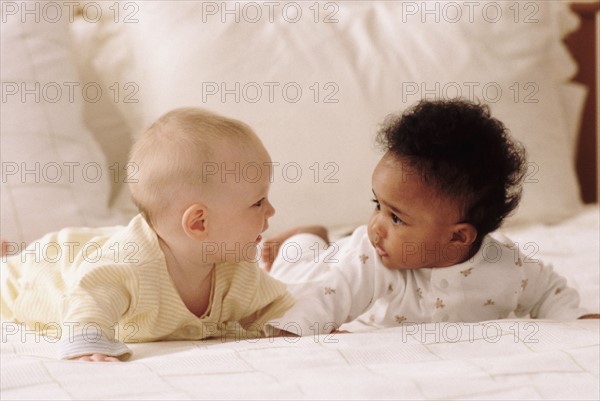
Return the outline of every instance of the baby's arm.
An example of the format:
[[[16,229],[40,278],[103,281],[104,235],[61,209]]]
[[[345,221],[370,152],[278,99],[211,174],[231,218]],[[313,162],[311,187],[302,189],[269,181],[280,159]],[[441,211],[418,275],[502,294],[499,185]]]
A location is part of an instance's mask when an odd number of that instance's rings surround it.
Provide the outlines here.
[[[344,240],[342,244],[334,243],[315,260],[315,253],[318,237],[301,234],[289,239],[285,244],[295,243],[294,249],[299,250],[301,257],[286,261],[285,257],[281,260],[277,260],[271,273],[274,277],[287,283],[289,292],[296,298],[296,304],[281,318],[272,320],[273,326],[282,328],[288,325],[294,325],[301,329],[302,336],[312,333],[328,333],[336,329],[342,324],[355,319],[370,307],[377,299],[386,294],[391,283],[396,288],[402,284],[399,276],[382,265],[366,234],[366,227],[355,230],[350,238]]]
[[[266,271],[270,271],[274,261],[283,242],[294,235],[304,233],[316,235],[322,239],[327,243],[329,243],[328,232],[324,226],[316,225],[309,226],[301,226],[291,229],[269,238],[265,241],[261,250],[261,257],[264,263],[265,269]]]
[[[118,358],[124,358],[130,355],[131,351],[122,341],[118,340],[117,335],[119,328],[118,323],[131,307],[133,290],[129,287],[135,287],[137,282],[131,271],[120,266],[106,265],[93,268],[82,276],[67,298],[63,302],[64,330],[58,346],[59,356],[62,359],[90,361],[113,361]]]
[[[525,273],[525,279],[521,282],[524,288],[520,298],[520,302],[522,312],[529,312],[532,318],[541,318],[567,320],[581,318],[594,318],[598,316],[590,314],[584,309],[579,306],[580,300],[578,292],[574,289],[567,286],[566,278],[555,272],[551,266],[539,262],[537,263],[524,263],[522,267]]]

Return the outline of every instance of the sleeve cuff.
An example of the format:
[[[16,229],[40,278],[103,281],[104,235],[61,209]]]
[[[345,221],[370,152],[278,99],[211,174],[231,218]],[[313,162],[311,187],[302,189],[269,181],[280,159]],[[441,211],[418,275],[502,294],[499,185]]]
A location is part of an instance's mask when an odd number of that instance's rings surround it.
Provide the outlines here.
[[[108,339],[103,333],[99,338],[91,338],[82,333],[78,333],[72,336],[66,336],[61,339],[58,346],[58,355],[60,359],[69,359],[86,355],[97,353],[103,354],[109,356],[117,357],[122,360],[128,359],[131,356],[132,352],[125,344],[117,340]]]

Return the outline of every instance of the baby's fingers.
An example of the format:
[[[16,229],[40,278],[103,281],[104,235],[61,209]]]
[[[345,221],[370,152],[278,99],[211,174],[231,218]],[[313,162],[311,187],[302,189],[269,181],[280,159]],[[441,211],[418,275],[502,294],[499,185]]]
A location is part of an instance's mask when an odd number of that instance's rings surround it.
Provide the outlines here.
[[[265,241],[263,244],[262,250],[262,254],[267,257],[274,258],[275,254],[276,255],[281,243],[272,241]]]
[[[72,358],[75,360],[91,362],[120,362],[119,358],[104,355],[104,354],[95,353],[90,355],[86,355],[76,358]]]
[[[265,242],[261,250],[261,257],[267,271],[269,271],[274,261],[278,251],[280,244],[273,242]]]

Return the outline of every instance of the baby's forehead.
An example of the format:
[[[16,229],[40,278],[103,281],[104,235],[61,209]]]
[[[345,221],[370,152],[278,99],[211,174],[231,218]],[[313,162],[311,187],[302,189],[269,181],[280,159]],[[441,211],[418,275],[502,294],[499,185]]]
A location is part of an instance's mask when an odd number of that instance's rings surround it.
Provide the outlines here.
[[[433,186],[430,179],[428,179],[426,172],[417,162],[407,157],[399,156],[388,151],[381,159],[374,171],[374,176],[378,174],[382,175],[382,179],[389,180],[402,184],[409,183],[415,186],[422,186],[428,188]]]
[[[386,153],[377,166],[373,175],[374,187],[376,181],[389,187],[394,189],[394,193],[405,201],[423,204],[424,207],[430,207],[437,208],[441,205],[456,204],[457,199],[448,193],[427,169],[420,167],[419,163],[407,158]]]
[[[265,161],[270,159],[270,155],[259,139],[254,135],[243,138],[219,138],[209,144],[209,160],[219,163],[257,163],[261,164]]]

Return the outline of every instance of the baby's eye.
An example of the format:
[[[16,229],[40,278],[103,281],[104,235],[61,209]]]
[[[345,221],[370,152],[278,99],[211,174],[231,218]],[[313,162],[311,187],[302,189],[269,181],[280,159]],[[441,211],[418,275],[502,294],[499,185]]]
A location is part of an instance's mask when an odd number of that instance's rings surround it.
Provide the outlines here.
[[[378,200],[376,199],[372,199],[372,202],[376,204],[375,205],[376,210],[380,210],[380,204]]]
[[[404,224],[404,222],[396,215],[392,213],[391,216],[392,220],[394,224]]]
[[[254,206],[259,207],[261,207],[263,202],[264,202],[264,198],[260,200],[254,204]]]

